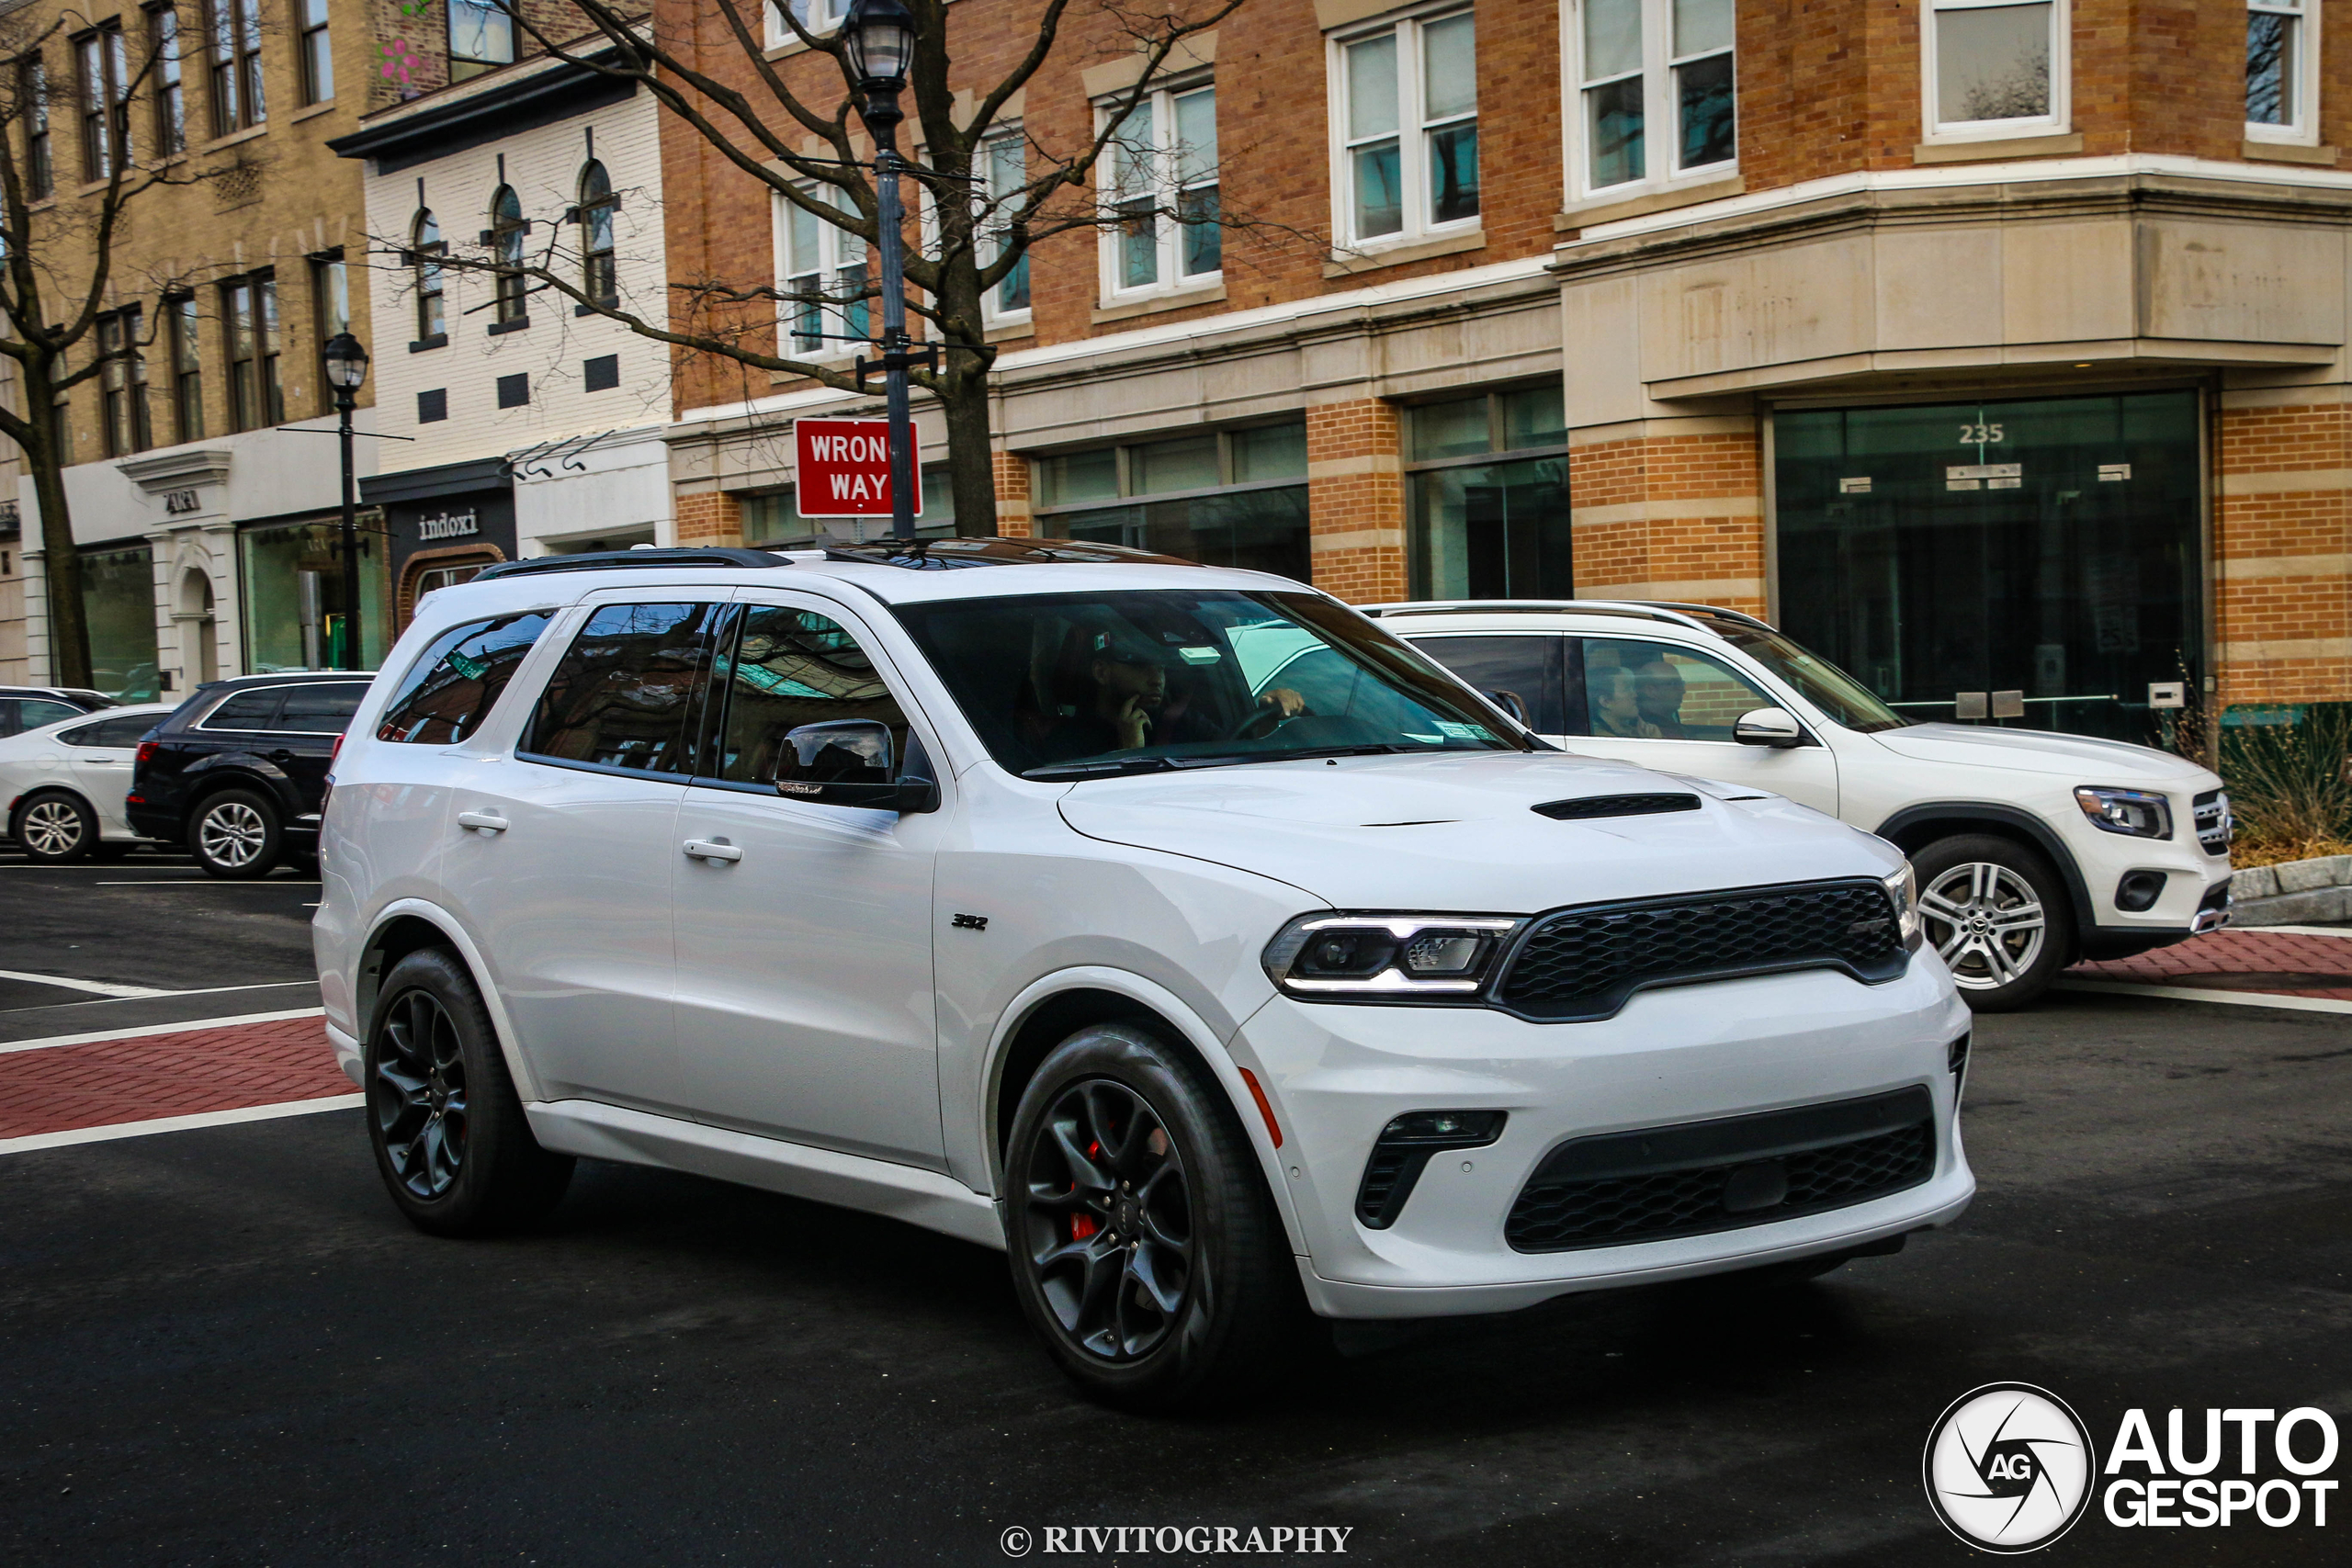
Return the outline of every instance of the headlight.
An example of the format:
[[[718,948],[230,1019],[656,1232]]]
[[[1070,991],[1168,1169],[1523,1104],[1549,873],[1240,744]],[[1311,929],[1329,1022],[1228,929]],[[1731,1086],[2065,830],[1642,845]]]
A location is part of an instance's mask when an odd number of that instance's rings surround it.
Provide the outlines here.
[[[1286,924],[1263,951],[1261,961],[1271,979],[1288,994],[1324,999],[1399,999],[1468,997],[1480,991],[1522,919],[1508,917],[1359,913],[1301,916]]]
[[[2169,805],[2162,794],[2111,787],[2079,786],[2074,791],[2078,806],[2089,820],[2102,830],[2148,839],[2167,839],[2171,837]]]
[[[1899,935],[1906,951],[1917,951],[1922,942],[1922,925],[1917,905],[1917,886],[1915,873],[1906,860],[1899,871],[1885,877],[1883,884],[1895,911]]]

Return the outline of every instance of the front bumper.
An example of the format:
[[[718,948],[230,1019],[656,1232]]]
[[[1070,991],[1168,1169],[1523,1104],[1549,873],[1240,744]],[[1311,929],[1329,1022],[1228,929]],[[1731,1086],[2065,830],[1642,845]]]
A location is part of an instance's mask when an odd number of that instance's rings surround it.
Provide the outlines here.
[[[1960,1142],[1948,1048],[1970,1026],[1940,963],[1923,953],[1898,979],[1873,987],[1823,970],[1644,991],[1611,1020],[1568,1024],[1530,1023],[1487,1009],[1310,1005],[1278,997],[1249,1020],[1233,1043],[1238,1057],[1254,1062],[1287,1136],[1277,1158],[1306,1250],[1300,1276],[1317,1312],[1338,1318],[1419,1317],[1509,1311],[1567,1292],[1675,1279],[1836,1251],[1956,1218],[1975,1190]],[[1937,1145],[1926,1181],[1841,1208],[1704,1234],[1543,1253],[1514,1250],[1504,1232],[1513,1202],[1545,1154],[1570,1138],[1681,1124],[1883,1093],[1914,1085],[1929,1089]],[[1374,1230],[1357,1222],[1354,1200],[1374,1140],[1391,1118],[1418,1110],[1506,1110],[1510,1116],[1497,1143],[1433,1157],[1391,1227]]]

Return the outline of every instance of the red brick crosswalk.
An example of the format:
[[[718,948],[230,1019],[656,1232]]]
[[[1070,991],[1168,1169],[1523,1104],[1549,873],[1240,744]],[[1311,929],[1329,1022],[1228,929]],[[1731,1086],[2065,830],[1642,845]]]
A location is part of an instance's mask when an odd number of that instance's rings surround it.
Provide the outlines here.
[[[311,1016],[0,1053],[0,1139],[351,1094],[354,1085],[336,1066],[319,1017]]]
[[[2211,932],[2132,958],[2075,966],[2069,976],[2181,987],[2226,989],[2254,995],[2268,993],[2352,1001],[2352,937],[2322,936],[2251,928]]]

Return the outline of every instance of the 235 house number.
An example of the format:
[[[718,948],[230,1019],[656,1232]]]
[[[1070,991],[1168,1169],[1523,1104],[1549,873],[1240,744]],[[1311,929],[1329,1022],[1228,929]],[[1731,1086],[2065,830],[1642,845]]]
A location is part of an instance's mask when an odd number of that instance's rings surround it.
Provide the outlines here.
[[[1960,426],[1959,444],[1966,445],[1999,444],[2005,440],[2004,426],[2000,423],[1969,423]]]

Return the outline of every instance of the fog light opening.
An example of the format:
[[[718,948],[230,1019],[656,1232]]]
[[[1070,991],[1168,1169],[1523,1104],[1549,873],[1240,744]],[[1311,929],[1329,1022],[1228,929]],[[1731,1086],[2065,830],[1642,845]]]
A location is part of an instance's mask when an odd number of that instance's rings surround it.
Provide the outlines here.
[[[2165,889],[2167,879],[2166,874],[2159,871],[2140,870],[2127,873],[2119,883],[2115,897],[2116,906],[2120,911],[2135,913],[2144,912],[2154,907]]]

